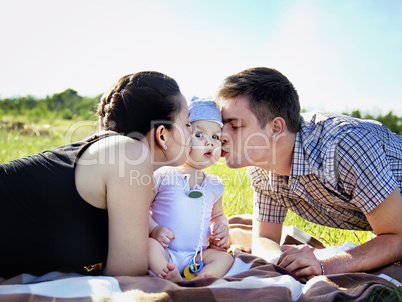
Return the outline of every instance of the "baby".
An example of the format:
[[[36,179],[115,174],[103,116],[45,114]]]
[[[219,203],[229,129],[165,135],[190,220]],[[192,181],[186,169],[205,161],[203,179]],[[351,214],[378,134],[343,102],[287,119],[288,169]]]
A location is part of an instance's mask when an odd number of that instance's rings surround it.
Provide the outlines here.
[[[157,194],[151,208],[149,248],[149,270],[158,276],[176,282],[183,280],[183,276],[188,279],[210,277],[222,277],[228,272],[234,261],[233,257],[225,251],[229,240],[228,222],[223,210],[222,197],[224,187],[221,179],[217,176],[208,174],[203,170],[219,160],[221,152],[221,143],[220,139],[222,124],[221,112],[213,100],[193,99],[189,106],[191,123],[193,132],[192,138],[192,149],[187,160],[181,167],[165,167],[155,171],[155,177]]]

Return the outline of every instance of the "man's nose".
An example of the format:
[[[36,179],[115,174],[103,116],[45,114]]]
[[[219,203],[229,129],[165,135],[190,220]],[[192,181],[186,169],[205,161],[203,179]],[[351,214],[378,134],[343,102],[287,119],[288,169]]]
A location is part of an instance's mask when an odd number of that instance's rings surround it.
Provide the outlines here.
[[[222,132],[221,136],[221,140],[220,138],[222,144],[229,142],[228,141],[228,135]]]

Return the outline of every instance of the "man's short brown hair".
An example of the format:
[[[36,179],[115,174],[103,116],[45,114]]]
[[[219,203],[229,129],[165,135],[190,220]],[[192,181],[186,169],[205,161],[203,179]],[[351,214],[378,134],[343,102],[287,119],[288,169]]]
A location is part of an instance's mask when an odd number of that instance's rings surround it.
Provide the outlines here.
[[[271,121],[276,117],[282,117],[285,121],[289,131],[295,133],[299,130],[300,124],[300,106],[298,94],[292,83],[281,73],[274,69],[262,67],[258,67],[248,69],[227,77],[217,92],[217,98],[224,102],[230,99],[240,96],[248,97],[250,109],[257,118],[261,127],[265,127],[267,123]]]

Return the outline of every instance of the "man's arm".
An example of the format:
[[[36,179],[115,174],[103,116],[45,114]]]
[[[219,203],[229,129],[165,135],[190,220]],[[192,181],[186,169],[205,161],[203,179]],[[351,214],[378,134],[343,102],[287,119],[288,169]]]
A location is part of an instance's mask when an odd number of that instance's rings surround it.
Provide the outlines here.
[[[378,236],[364,244],[340,256],[348,261],[340,261],[336,258],[323,261],[328,272],[334,273],[341,272],[366,271],[394,263],[402,259],[402,198],[399,190],[397,187],[385,200],[366,216],[374,232]]]
[[[253,228],[252,249],[252,253],[264,259],[269,262],[273,262],[276,263],[276,259],[280,256],[280,252],[281,254],[279,243],[281,238],[282,230],[282,224],[258,221],[255,217],[253,220]]]
[[[402,219],[402,198],[399,190],[397,187],[385,200],[372,211],[367,214],[367,218],[377,237],[349,251],[341,253],[329,258],[322,260],[326,274],[367,271],[391,264],[402,259]],[[304,248],[293,248],[286,251],[282,254],[278,261],[279,265],[301,277],[310,277],[321,274],[321,268],[319,263],[310,249]]]

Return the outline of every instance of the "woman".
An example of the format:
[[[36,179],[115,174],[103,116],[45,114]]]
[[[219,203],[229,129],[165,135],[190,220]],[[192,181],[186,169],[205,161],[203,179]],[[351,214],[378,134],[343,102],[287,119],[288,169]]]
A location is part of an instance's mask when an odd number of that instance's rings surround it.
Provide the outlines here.
[[[101,99],[98,110],[101,132],[83,141],[46,151],[37,155],[0,165],[0,237],[2,242],[0,250],[0,276],[7,278],[21,273],[42,274],[51,271],[71,271],[82,272],[82,268],[102,262],[104,275],[145,275],[148,269],[148,214],[153,183],[153,171],[164,165],[176,166],[184,163],[190,150],[191,129],[187,103],[174,80],[159,72],[142,72],[122,77]]]

